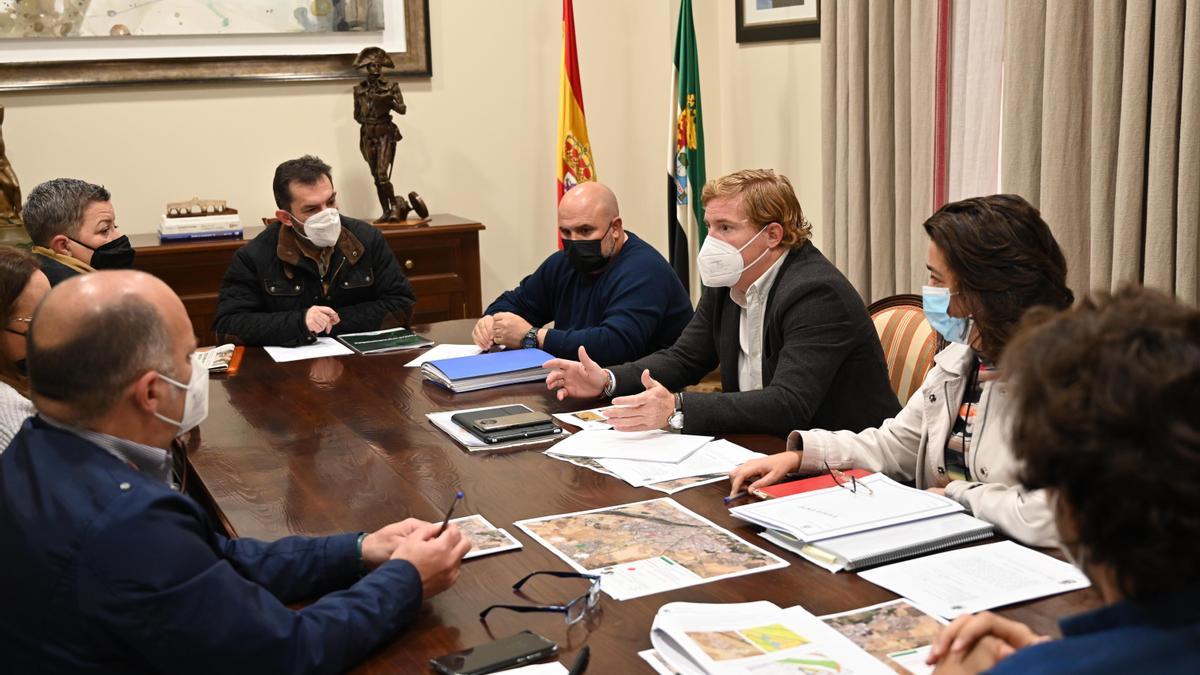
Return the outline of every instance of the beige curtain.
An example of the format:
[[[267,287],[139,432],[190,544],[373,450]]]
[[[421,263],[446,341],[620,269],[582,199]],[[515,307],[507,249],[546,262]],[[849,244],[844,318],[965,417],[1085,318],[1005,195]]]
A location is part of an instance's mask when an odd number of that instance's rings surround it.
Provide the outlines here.
[[[1068,257],[1071,284],[1078,294],[1088,289],[1112,289],[1125,282],[1143,283],[1170,292],[1191,303],[1200,300],[1200,40],[1200,2],[1181,0],[1007,0],[1004,27],[1004,91],[1001,158],[1001,188],[1024,196],[1041,209]]]
[[[823,173],[824,193],[823,207],[824,251],[869,302],[893,294],[917,291],[925,278],[926,239],[921,226],[932,210],[934,92],[937,4],[928,0],[823,0],[821,7]]]

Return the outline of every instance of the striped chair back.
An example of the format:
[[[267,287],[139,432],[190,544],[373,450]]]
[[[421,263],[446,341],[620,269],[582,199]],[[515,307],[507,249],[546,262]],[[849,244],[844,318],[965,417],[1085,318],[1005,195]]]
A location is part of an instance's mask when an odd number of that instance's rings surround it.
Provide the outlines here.
[[[921,295],[906,294],[888,297],[872,303],[868,308],[879,336],[889,372],[890,383],[902,406],[919,389],[927,373],[932,366],[934,357],[942,345],[940,338],[924,318]]]

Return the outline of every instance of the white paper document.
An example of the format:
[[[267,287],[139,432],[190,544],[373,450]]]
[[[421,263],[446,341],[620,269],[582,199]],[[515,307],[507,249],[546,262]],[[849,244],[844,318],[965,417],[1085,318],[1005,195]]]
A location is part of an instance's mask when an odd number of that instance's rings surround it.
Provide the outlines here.
[[[841,673],[894,675],[894,671],[800,606],[781,609],[769,601],[727,604],[669,603],[658,609],[651,632],[651,643],[667,666],[687,675],[711,675],[741,673],[760,675],[787,675],[799,673]]]
[[[594,429],[581,431],[555,446],[554,454],[569,457],[615,458],[663,462],[681,462],[713,439],[713,437],[670,433],[660,430],[641,432],[624,432]]]
[[[648,649],[637,652],[638,656],[644,660],[658,675],[680,675],[679,671],[666,662],[656,649]]]
[[[598,408],[568,413],[555,413],[553,416],[560,421],[570,425],[578,427],[582,430],[593,429],[600,429],[604,430],[611,429],[612,425],[607,422],[605,411],[612,406]]]
[[[616,600],[623,600],[718,580],[786,567],[788,563],[774,555],[745,541],[669,498],[664,498],[573,513],[524,520],[513,523],[577,571],[601,575],[601,589]]]
[[[470,515],[449,521],[458,526],[465,537],[471,541],[472,547],[464,557],[464,560],[486,555],[523,548],[522,544],[505,530],[494,526],[481,515]]]
[[[930,650],[932,643],[941,632],[947,622],[915,606],[906,600],[900,599],[844,612],[818,617],[826,624],[846,637],[880,661],[891,666],[900,673],[911,675],[928,675],[934,668],[925,664],[925,658]]]
[[[447,434],[470,451],[497,450],[527,445],[544,444],[549,441],[555,441],[570,434],[564,429],[561,434],[494,444],[488,444],[451,420],[453,416],[462,413],[495,408],[499,406],[492,405],[473,408],[433,413],[427,413],[426,416],[433,425]],[[533,412],[530,408],[521,404],[513,404],[528,411]]]
[[[709,484],[728,480],[728,475],[724,473],[690,477],[649,484],[645,485],[644,487],[671,495],[684,490]]]
[[[455,358],[475,355],[479,354],[483,351],[477,345],[446,344],[438,344],[422,354],[415,359],[405,364],[405,367],[418,367],[428,361]]]
[[[654,483],[710,474],[727,473],[746,461],[766,456],[764,454],[752,451],[726,440],[721,439],[710,442],[682,461],[671,462],[610,458],[600,458],[596,461],[607,470],[635,487],[647,486]]]
[[[917,605],[948,618],[1089,587],[1089,580],[1072,565],[1011,541],[954,550],[881,567],[859,573],[861,577],[908,599]]]
[[[311,359],[330,356],[340,356],[354,354],[353,350],[332,337],[318,337],[315,343],[296,347],[264,346],[265,350],[275,362],[279,363]]]
[[[559,662],[555,661],[550,663],[536,664],[511,669],[507,669],[503,671],[506,675],[569,675],[569,670]]]
[[[964,506],[955,501],[937,494],[904,486],[880,474],[872,474],[857,481],[857,491],[837,486],[736,507],[730,510],[731,515],[773,529],[784,531],[807,543],[879,528],[962,511]]]

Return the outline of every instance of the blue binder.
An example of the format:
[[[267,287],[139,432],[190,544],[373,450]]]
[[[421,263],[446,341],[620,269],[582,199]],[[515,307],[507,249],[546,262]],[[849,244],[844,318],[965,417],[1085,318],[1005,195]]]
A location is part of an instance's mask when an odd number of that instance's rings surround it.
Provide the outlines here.
[[[542,364],[555,357],[539,349],[515,349],[454,358],[429,361],[430,366],[437,368],[449,381],[455,381],[541,368]]]

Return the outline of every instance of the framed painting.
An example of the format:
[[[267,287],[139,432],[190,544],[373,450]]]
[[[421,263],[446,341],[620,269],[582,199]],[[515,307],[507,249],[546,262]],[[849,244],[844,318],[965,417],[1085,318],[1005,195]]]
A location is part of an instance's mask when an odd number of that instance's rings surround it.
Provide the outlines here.
[[[356,54],[365,46],[380,46],[390,53],[398,75],[425,76],[432,75],[428,0],[134,0],[0,0],[0,91],[126,84],[238,81],[298,81],[355,79],[361,76],[351,65]]]
[[[820,38],[820,0],[735,0],[736,8],[736,40],[740,43],[811,38]]]

